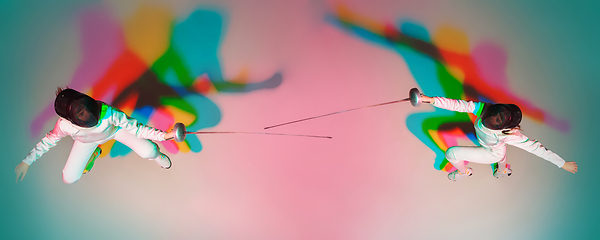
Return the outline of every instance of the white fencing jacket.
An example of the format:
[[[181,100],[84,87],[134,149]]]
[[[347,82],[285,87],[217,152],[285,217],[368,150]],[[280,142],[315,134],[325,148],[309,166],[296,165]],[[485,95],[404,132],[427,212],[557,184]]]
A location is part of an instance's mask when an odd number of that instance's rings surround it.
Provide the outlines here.
[[[76,141],[87,143],[95,142],[101,144],[109,140],[113,139],[118,130],[123,129],[140,138],[158,141],[164,141],[165,132],[145,125],[140,123],[135,119],[128,116],[118,109],[102,102],[102,107],[100,121],[96,126],[89,128],[80,127],[63,118],[59,118],[54,127],[31,151],[23,161],[30,165],[53,147],[65,136],[70,136]]]
[[[486,127],[482,124],[481,116],[485,103],[461,100],[450,99],[441,97],[434,97],[434,106],[436,107],[453,111],[473,113],[477,116],[474,125],[478,141],[482,147],[488,149],[491,153],[500,157],[505,155],[507,144],[520,148],[533,154],[554,164],[559,167],[561,167],[565,164],[565,160],[555,153],[547,149],[537,140],[531,140],[520,132],[519,130],[514,130],[508,134],[502,133],[502,130],[493,130]]]

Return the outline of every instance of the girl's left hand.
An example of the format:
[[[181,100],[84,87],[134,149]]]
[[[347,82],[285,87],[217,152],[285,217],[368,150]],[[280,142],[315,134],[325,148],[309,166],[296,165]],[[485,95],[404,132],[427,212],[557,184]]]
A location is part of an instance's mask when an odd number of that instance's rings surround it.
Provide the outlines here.
[[[17,165],[15,169],[16,177],[16,182],[18,182],[19,178],[20,176],[22,181],[26,174],[30,165],[26,163],[22,162],[21,163]]]
[[[577,164],[573,161],[569,161],[571,162],[566,162],[563,166],[562,168],[567,171],[571,172],[572,173],[576,173],[577,171]]]

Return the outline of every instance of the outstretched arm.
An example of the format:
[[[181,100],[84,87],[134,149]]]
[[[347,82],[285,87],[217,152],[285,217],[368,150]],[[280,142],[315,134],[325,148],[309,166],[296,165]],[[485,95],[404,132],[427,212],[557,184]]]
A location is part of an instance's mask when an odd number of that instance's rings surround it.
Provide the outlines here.
[[[509,135],[506,139],[506,143],[513,146],[520,148],[533,154],[554,164],[558,167],[570,172],[575,173],[577,170],[577,166],[575,162],[567,162],[558,155],[552,151],[543,146],[539,141],[530,139],[517,130]]]
[[[61,123],[63,120],[59,118],[59,119],[55,125],[54,129],[49,132],[30,152],[26,157],[15,169],[17,180],[21,177],[21,182],[26,174],[30,165],[38,159],[51,148],[57,145],[60,140],[67,135],[61,128]]]
[[[111,114],[108,118],[109,123],[122,128],[127,131],[139,138],[147,139],[157,141],[165,141],[166,137],[165,136],[166,132],[146,125],[139,122],[136,119],[129,116],[120,110],[110,106],[106,106],[108,107],[107,114]]]
[[[425,95],[421,95],[421,102],[430,104],[436,107],[452,111],[472,113],[478,116],[480,115],[486,103],[481,102],[467,101],[466,100],[454,99],[439,97],[430,97]]]

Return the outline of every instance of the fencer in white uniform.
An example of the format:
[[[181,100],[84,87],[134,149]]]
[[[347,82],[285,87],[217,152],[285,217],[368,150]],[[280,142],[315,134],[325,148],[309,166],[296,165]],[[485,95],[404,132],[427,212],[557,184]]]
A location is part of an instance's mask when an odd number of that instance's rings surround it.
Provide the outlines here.
[[[160,152],[159,147],[152,141],[165,141],[165,137],[168,139],[172,138],[172,132],[166,132],[147,126],[128,116],[121,111],[105,103],[96,100],[84,94],[72,89],[59,89],[55,102],[55,111],[60,116],[52,130],[39,142],[16,168],[17,178],[23,179],[29,166],[58,143],[63,137],[70,136],[74,139],[74,144],[63,170],[63,182],[70,184],[79,180],[91,156],[99,145],[113,139],[126,145],[143,158],[153,160],[164,169],[171,168],[171,162],[167,155]]]
[[[512,170],[507,168],[506,159],[506,144],[511,145],[525,150],[556,165],[558,167],[573,173],[577,172],[577,166],[575,162],[566,162],[560,156],[544,147],[539,141],[530,139],[521,133],[520,126],[522,115],[520,108],[513,104],[494,104],[461,100],[451,99],[440,97],[429,97],[424,95],[420,97],[422,102],[429,103],[436,107],[453,111],[464,112],[475,114],[477,117],[474,123],[475,132],[480,146],[455,146],[451,147],[447,150],[445,155],[447,159],[457,170],[448,174],[449,180],[457,180],[463,177],[472,175],[473,170],[466,167],[465,161],[486,164],[498,163],[498,169],[495,170],[494,175],[496,177],[511,176]]]

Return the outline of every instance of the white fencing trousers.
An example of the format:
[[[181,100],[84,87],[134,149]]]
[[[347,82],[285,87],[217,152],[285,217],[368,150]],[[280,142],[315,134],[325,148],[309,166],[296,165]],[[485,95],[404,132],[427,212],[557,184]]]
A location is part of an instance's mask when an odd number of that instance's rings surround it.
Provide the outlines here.
[[[158,146],[153,142],[147,139],[141,139],[123,129],[119,129],[113,138],[107,139],[101,141],[88,143],[83,143],[75,140],[73,146],[64,168],[63,169],[63,181],[67,184],[71,184],[79,180],[89,159],[98,145],[113,139],[122,143],[130,148],[140,156],[144,158],[152,160],[158,157],[160,153]]]
[[[497,162],[501,164],[506,162],[506,147],[502,150],[491,151],[487,148],[479,146],[455,146],[448,149],[445,154],[447,160],[456,168],[462,173],[466,173],[466,166],[465,161],[478,163],[485,164],[491,164]]]

